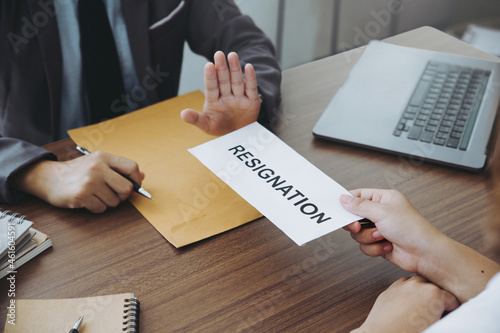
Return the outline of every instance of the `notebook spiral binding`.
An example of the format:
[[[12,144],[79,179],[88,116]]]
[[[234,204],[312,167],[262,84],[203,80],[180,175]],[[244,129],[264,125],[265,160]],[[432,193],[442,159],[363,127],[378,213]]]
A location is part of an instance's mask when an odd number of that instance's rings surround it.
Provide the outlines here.
[[[133,333],[139,333],[139,327],[140,307],[140,303],[136,297],[132,297],[124,300],[125,304],[124,307],[123,326],[122,331]]]
[[[25,215],[21,215],[20,213],[16,213],[9,210],[2,211],[4,210],[1,208],[0,207],[0,212],[1,212],[0,216],[0,220],[4,219],[5,217],[9,217],[8,223],[9,222],[13,222],[17,217],[18,219],[17,224],[22,224],[24,220],[25,220],[27,216]]]

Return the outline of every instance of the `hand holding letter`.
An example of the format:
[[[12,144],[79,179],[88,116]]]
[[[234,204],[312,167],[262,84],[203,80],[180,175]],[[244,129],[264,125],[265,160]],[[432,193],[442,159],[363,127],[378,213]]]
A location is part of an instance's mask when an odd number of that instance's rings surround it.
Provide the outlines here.
[[[441,232],[422,216],[403,194],[393,190],[360,189],[351,191],[354,197],[343,195],[340,200],[342,206],[352,213],[365,217],[375,223],[375,228],[361,228],[360,222],[355,222],[343,228],[351,232],[351,236],[359,243],[362,252],[370,256],[381,256],[392,263],[409,272],[417,273],[442,288],[451,292],[462,303],[475,296],[484,289],[487,283],[500,269],[498,264],[470,248],[450,238]]]
[[[387,190],[362,189],[351,191],[354,197],[345,196],[341,197],[341,204],[349,211],[367,218],[376,224],[376,228],[362,228],[358,222],[349,225],[344,228],[351,232],[351,236],[359,243],[362,252],[370,256],[380,256],[409,272],[418,273],[419,269],[418,265],[422,258],[428,255],[434,238],[442,234],[421,215],[415,207],[408,201],[404,195],[396,191]]]

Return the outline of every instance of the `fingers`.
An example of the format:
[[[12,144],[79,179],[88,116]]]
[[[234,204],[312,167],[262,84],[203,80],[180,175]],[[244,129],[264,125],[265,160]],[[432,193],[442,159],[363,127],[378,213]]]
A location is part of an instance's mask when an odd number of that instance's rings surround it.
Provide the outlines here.
[[[204,83],[205,97],[207,102],[216,102],[220,96],[219,85],[216,69],[215,65],[211,63],[207,63],[204,68]]]
[[[341,205],[349,211],[355,214],[366,218],[375,223],[380,221],[387,213],[381,204],[390,203],[400,203],[404,202],[404,196],[399,192],[392,190],[368,189],[357,189],[352,191],[351,192],[352,196],[346,195],[342,195],[340,198]]]
[[[241,97],[245,96],[252,100],[258,100],[259,96],[256,75],[253,67],[250,63],[245,66],[245,77],[243,75],[239,58],[235,52],[230,52],[227,57],[227,62],[223,52],[217,51],[214,56],[214,60],[215,64],[208,63],[205,67],[205,77],[204,86],[206,97],[209,101],[215,101],[221,96],[228,96],[233,95],[236,97]],[[227,65],[229,62],[229,68]]]
[[[133,190],[133,184],[128,180],[113,170],[110,170],[104,174],[104,181],[108,188],[103,187],[97,195],[104,203],[110,207],[116,207],[120,202],[125,200],[129,197]]]
[[[102,152],[95,152],[88,156],[93,159],[86,168],[89,171],[84,171],[87,175],[76,195],[76,202],[80,201],[80,206],[89,210],[95,213],[101,213],[105,211],[107,207],[115,207],[128,198],[133,190],[133,186],[131,182],[123,176],[127,176],[138,184],[141,184],[145,174],[139,170],[137,163],[128,159],[118,156]]]
[[[231,85],[229,69],[228,69],[225,56],[223,52],[217,51],[214,56],[215,67],[216,71],[220,94],[222,96],[227,96],[231,94]]]
[[[394,194],[397,192],[392,190],[388,190],[374,189],[369,188],[367,189],[358,189],[351,191],[351,195],[352,193],[354,197],[356,197],[364,199],[378,203],[382,203],[384,196],[388,196],[390,192],[391,193]]]
[[[392,245],[390,242],[386,241],[377,228],[363,228],[359,222],[354,222],[344,227],[345,230],[350,231],[351,236],[354,240],[360,244],[360,250],[365,254],[369,256],[375,257],[384,255],[392,251]]]
[[[377,228],[363,228],[358,221],[347,226],[345,229],[351,232],[351,237],[360,244],[360,250],[365,254],[373,257],[382,256],[391,252],[393,247],[391,243],[384,240],[384,237]],[[379,212],[381,208],[379,203],[370,201],[374,198],[374,191],[370,190],[356,190],[351,191],[352,195],[342,195],[340,199],[342,206],[352,213],[365,217],[372,221],[377,222],[379,217],[384,212]]]
[[[360,244],[360,251],[366,255],[373,257],[383,256],[391,252],[393,248],[393,244],[387,241],[380,241],[380,242],[369,244]]]
[[[413,275],[415,276],[405,276],[400,278],[391,284],[388,289],[393,289],[398,287],[407,282],[407,281],[415,278],[417,281],[419,278],[423,279],[422,277],[418,275]]]
[[[93,213],[98,214],[105,212],[108,207],[104,202],[97,197],[95,196],[90,196],[82,206],[81,208],[85,208]]]
[[[357,233],[355,232],[351,232],[351,235],[353,239],[357,242],[361,244],[369,244],[374,243],[380,241],[385,238],[381,235],[381,234],[377,228],[361,228]]]
[[[204,77],[205,101],[202,112],[197,113],[193,110],[188,109],[181,112],[181,118],[186,122],[190,124],[195,125],[208,134],[217,136],[226,134],[230,132],[245,126],[257,120],[261,107],[261,102],[258,91],[256,74],[252,65],[247,64],[245,67],[245,76],[243,75],[239,58],[235,52],[228,53],[227,60],[223,52],[217,51],[214,55],[214,64],[209,63],[205,66],[204,73]]]
[[[260,99],[258,90],[257,79],[254,68],[251,64],[247,64],[245,67],[245,93],[248,98],[252,100],[256,100]]]
[[[89,155],[62,162],[48,161],[43,161],[32,166],[26,173],[20,182],[32,184],[32,186],[24,188],[25,192],[36,196],[57,207],[70,208],[85,208],[95,213],[102,213],[109,207],[115,207],[122,201],[127,199],[133,190],[133,185],[124,175],[141,185],[145,173],[140,171],[136,163],[125,158],[101,152],[96,152]]]
[[[427,290],[422,290],[421,292],[422,294],[427,293],[427,297],[433,300],[437,301],[443,305],[443,311],[439,311],[441,314],[444,310],[450,312],[458,308],[460,304],[455,296],[449,292],[440,288],[439,286],[419,275],[415,275],[413,276],[399,279],[397,282],[403,283],[407,281],[410,283],[416,283],[426,287]],[[430,305],[436,304],[431,301]]]
[[[377,222],[381,213],[380,208],[377,203],[371,201],[370,199],[351,196],[345,194],[340,197],[340,202],[342,206],[350,212],[357,215],[362,216],[374,222]]]
[[[373,196],[373,190],[371,189],[356,189],[350,191],[353,196],[357,197],[371,200]]]
[[[129,159],[115,155],[107,154],[107,161],[109,164],[110,168],[118,173],[123,176],[127,176],[138,184],[140,185],[143,179],[143,175],[140,171],[137,163]]]
[[[228,54],[228,59],[230,71],[231,89],[234,96],[239,97],[244,96],[245,92],[245,81],[242,72],[238,56],[236,53],[232,52]]]
[[[445,311],[451,312],[458,308],[460,305],[460,304],[456,297],[448,291],[442,290],[443,295],[442,298],[444,303]]]
[[[361,225],[359,221],[357,221],[343,227],[344,230],[349,231],[354,233],[358,233],[361,229],[362,226]]]

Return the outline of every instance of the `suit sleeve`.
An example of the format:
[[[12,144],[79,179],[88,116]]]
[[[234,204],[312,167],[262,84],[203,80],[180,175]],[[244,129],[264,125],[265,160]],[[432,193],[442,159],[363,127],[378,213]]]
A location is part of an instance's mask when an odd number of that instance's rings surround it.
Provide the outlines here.
[[[191,49],[196,53],[204,56],[212,61],[214,53],[219,50],[223,51],[226,55],[232,51],[238,53],[242,68],[248,63],[253,64],[257,76],[259,92],[262,96],[263,102],[258,122],[268,125],[276,121],[278,116],[278,110],[281,100],[281,70],[276,55],[275,49],[268,37],[259,29],[249,17],[242,14],[232,0],[217,0],[213,1],[199,0],[192,0],[190,6],[188,40]]]
[[[57,158],[52,153],[42,148],[18,139],[10,138],[0,137],[0,203],[13,204],[20,195],[21,194],[9,188],[9,180],[15,173],[35,162],[45,159],[55,160]]]
[[[13,204],[20,195],[9,188],[9,180],[15,173],[35,162],[44,159],[56,159],[55,155],[40,147],[22,140],[8,137],[4,137],[0,134],[0,203]],[[0,7],[0,37],[4,38],[0,45],[0,78],[0,117],[0,131],[6,126],[16,126],[18,131],[23,131],[24,124],[20,123],[14,125],[7,124],[3,116],[3,108],[7,108],[10,85],[11,54],[8,48],[7,36],[7,32],[11,31],[14,18],[12,14],[16,12],[17,2],[1,2]]]

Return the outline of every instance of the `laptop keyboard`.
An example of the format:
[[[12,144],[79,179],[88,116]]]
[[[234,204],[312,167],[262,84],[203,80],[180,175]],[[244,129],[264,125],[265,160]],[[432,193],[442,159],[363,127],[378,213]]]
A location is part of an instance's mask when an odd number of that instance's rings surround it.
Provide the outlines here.
[[[425,70],[396,128],[393,133],[395,136],[448,147],[455,149],[466,150],[469,142],[489,77],[492,72],[472,68],[431,61],[427,65]]]

